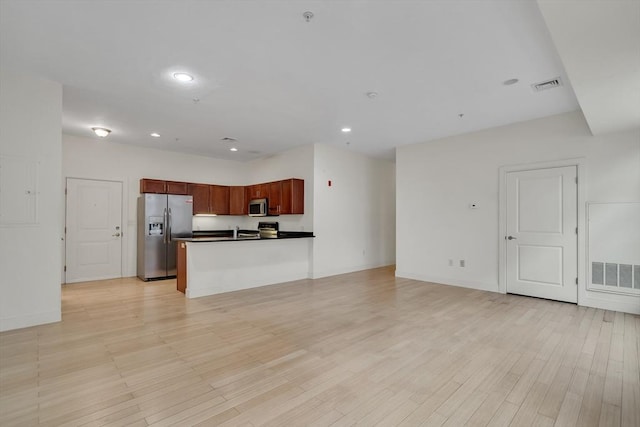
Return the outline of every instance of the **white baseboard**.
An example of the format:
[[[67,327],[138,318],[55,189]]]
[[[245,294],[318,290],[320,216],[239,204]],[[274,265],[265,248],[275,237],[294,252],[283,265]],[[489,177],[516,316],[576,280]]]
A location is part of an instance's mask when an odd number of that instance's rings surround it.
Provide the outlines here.
[[[467,288],[492,292],[500,292],[497,283],[488,283],[456,279],[439,277],[425,275],[418,273],[409,272],[400,270],[396,270],[395,275],[397,277],[410,279],[433,283]]]
[[[579,297],[578,305],[595,308],[613,311],[616,311],[633,314],[640,315],[640,302],[638,297],[623,297],[627,300],[615,299],[617,300],[599,298],[588,296]]]
[[[384,262],[371,264],[367,264],[354,266],[346,266],[338,268],[317,271],[313,271],[311,275],[312,279],[317,279],[327,277],[343,274],[383,267],[393,265],[395,261],[390,262]]]
[[[23,328],[61,321],[61,311],[52,311],[52,312],[28,314],[28,315],[5,318],[0,318],[0,331],[6,331]]]
[[[225,286],[207,287],[190,290],[187,286],[185,294],[187,298],[196,298],[230,292],[254,288],[274,285],[294,281],[308,279],[308,275],[296,274],[284,274],[278,277],[270,276],[268,281],[260,280],[249,282],[245,282],[242,284],[236,284]]]
[[[608,296],[608,299],[600,298],[592,296],[579,296],[578,306],[583,306],[635,314],[640,314],[640,298],[634,297],[630,297]],[[396,270],[396,277],[404,278],[439,284],[462,287],[493,292],[499,292],[497,284],[490,284],[479,282],[461,280],[431,276],[398,270]]]

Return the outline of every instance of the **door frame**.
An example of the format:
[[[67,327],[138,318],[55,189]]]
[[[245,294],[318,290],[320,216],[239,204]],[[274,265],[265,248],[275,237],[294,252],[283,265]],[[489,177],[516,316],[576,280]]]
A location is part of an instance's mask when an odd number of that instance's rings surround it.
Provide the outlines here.
[[[498,259],[498,292],[507,294],[507,249],[505,237],[507,232],[507,173],[514,172],[570,166],[575,166],[577,174],[577,225],[578,229],[577,242],[577,263],[578,287],[577,303],[579,306],[586,296],[586,279],[587,275],[586,248],[586,158],[573,158],[569,159],[500,166],[499,171],[499,195],[498,244],[499,250]]]
[[[61,258],[62,262],[61,269],[61,279],[62,285],[67,285],[65,268],[66,264],[68,247],[67,242],[68,212],[68,198],[67,191],[69,179],[82,180],[109,182],[121,183],[121,210],[120,214],[121,218],[121,233],[123,233],[122,237],[129,237],[124,235],[126,229],[128,235],[128,221],[125,221],[125,212],[128,212],[126,204],[127,200],[125,196],[127,190],[126,180],[112,179],[105,179],[84,177],[66,176],[63,183],[63,193],[64,201],[63,205],[64,211],[63,240],[63,252]],[[121,251],[121,257],[120,278],[124,277],[125,268],[129,268],[125,264],[127,257],[126,251],[127,245],[124,244],[125,239],[120,239]]]

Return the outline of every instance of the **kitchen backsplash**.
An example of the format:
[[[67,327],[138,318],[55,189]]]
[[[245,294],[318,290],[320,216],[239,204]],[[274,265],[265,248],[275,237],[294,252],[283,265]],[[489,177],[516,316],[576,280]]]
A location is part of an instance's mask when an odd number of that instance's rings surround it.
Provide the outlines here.
[[[257,230],[258,226],[258,222],[265,221],[278,221],[281,230],[294,231],[314,231],[309,227],[304,227],[303,215],[286,215],[288,216],[264,217],[234,216],[217,216],[213,217],[201,216],[194,216],[192,222],[192,228],[194,231],[213,230],[222,230],[231,229],[237,226],[243,229]]]

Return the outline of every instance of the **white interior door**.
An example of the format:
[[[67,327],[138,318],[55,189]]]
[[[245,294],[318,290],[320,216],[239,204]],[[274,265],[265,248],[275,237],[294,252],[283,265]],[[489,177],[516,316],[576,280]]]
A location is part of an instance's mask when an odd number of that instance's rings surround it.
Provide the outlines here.
[[[506,176],[507,233],[506,239],[507,292],[524,295],[576,303],[577,299],[577,171],[575,166],[510,172]]]
[[[66,283],[121,277],[122,251],[122,182],[92,180],[68,178],[67,183],[66,212]]]

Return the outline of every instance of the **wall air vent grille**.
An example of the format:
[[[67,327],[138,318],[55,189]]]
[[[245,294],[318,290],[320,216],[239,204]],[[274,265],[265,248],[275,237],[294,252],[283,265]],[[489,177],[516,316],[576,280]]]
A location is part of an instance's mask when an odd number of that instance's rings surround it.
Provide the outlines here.
[[[532,89],[536,92],[540,92],[546,90],[555,88],[563,86],[562,80],[558,76],[557,78],[550,80],[537,83],[531,85]]]

